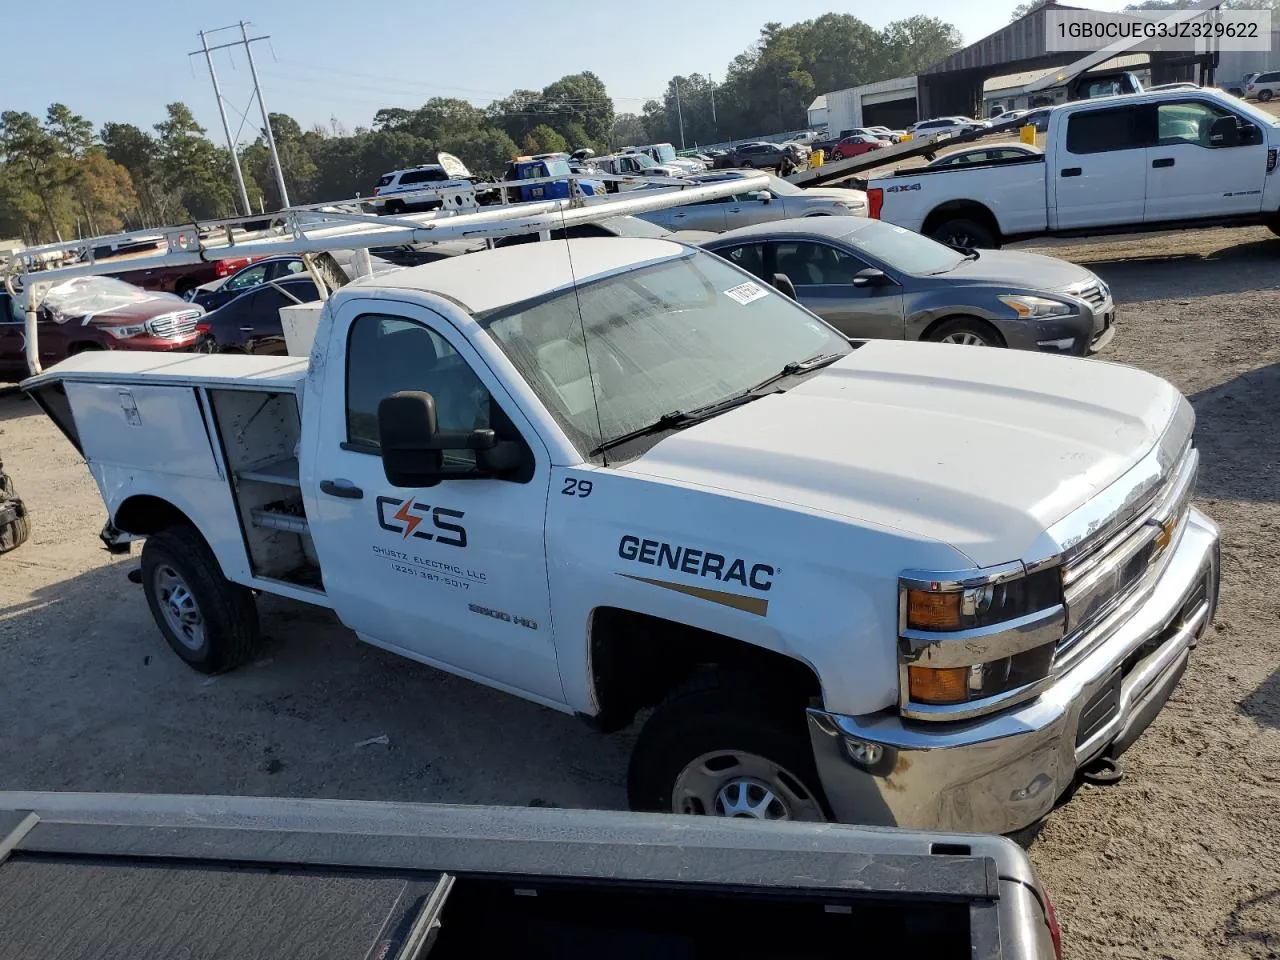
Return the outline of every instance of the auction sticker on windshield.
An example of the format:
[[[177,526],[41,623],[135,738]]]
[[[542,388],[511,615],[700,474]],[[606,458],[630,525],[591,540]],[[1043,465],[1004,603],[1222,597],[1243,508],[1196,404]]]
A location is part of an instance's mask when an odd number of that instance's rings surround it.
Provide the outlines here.
[[[767,295],[767,291],[755,283],[750,281],[727,289],[723,292],[731,298],[744,305]]]

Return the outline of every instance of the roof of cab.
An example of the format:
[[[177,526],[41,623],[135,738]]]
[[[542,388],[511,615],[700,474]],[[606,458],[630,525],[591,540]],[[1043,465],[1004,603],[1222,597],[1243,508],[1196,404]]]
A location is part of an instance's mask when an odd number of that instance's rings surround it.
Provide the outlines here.
[[[578,284],[629,269],[674,258],[688,252],[685,246],[663,239],[635,238],[581,238],[564,241],[537,242],[468,254],[365,278],[344,287],[354,295],[363,287],[424,291],[439,294],[465,307],[471,314],[480,314],[563,290]]]

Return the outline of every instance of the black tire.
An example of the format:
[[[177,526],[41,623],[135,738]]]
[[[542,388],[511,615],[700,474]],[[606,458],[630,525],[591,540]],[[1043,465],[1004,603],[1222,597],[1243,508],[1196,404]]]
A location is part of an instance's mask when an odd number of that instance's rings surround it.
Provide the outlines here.
[[[0,524],[0,554],[6,553],[22,545],[29,538],[30,526],[25,506],[18,496],[11,477],[5,473],[0,464],[0,507],[12,506],[16,512],[14,518],[6,523]]]
[[[1258,94],[1257,99],[1261,102],[1268,102],[1273,98],[1273,92],[1267,89],[1263,89]]]
[[[658,707],[641,730],[631,757],[628,775],[628,799],[632,810],[780,819],[831,820],[830,809],[823,795],[807,733],[803,698],[783,698],[770,691],[767,683],[714,668],[702,669]],[[760,814],[733,813],[719,807],[719,798],[726,795],[744,804],[755,801],[740,784],[750,781],[769,785],[777,800]],[[709,783],[700,800],[687,790],[683,799],[674,797],[683,777],[687,783]],[[745,763],[761,760],[772,770],[756,777]],[[695,760],[707,760],[701,771],[694,771]]]
[[[938,242],[957,248],[996,249],[1000,246],[991,231],[981,223],[968,219],[953,219],[940,224],[931,231],[931,237]]]
[[[971,345],[1002,348],[1008,346],[1000,334],[991,324],[980,319],[971,317],[956,317],[943,321],[929,331],[926,337],[929,341],[938,343],[953,342],[963,337],[973,337],[982,341]]]
[[[1280,214],[1271,216],[1267,221],[1266,225],[1273,234],[1280,236]]]
[[[174,291],[176,295],[187,299],[187,294],[196,289],[198,284],[189,279],[185,279],[178,282],[175,286]]]
[[[156,623],[169,646],[190,666],[201,673],[214,674],[235,668],[251,659],[259,638],[259,624],[252,590],[225,579],[211,550],[202,536],[192,526],[182,525],[169,528],[147,537],[142,551],[141,564],[143,588]],[[179,636],[166,609],[171,603],[185,610],[189,606],[175,599],[176,589],[165,590],[165,584],[173,588],[173,576],[184,589],[199,620],[199,636]]]
[[[405,206],[403,202],[398,200],[388,200],[383,207],[383,213],[390,215],[397,215],[405,211]]]

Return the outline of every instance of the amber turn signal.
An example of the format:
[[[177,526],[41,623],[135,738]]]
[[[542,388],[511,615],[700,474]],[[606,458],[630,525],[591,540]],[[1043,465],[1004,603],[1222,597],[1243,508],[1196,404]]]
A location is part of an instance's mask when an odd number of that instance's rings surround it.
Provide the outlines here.
[[[963,594],[959,592],[932,592],[916,590],[909,590],[907,600],[907,624],[909,628],[926,630],[949,629],[958,629],[962,626],[961,607]]]
[[[970,671],[969,667],[933,668],[912,665],[908,667],[909,696],[912,701],[925,704],[955,704],[965,702],[969,696],[968,677]]]

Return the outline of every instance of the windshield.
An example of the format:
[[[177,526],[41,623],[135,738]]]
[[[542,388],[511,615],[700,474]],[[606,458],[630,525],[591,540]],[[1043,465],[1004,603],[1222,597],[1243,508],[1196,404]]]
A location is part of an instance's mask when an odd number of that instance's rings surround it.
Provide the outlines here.
[[[886,224],[869,222],[843,238],[843,242],[882,261],[892,268],[903,273],[919,276],[938,274],[950,271],[964,261],[965,257],[953,249],[907,229]]]
[[[569,176],[571,172],[568,162],[562,159],[544,161],[549,176]]]
[[[660,161],[666,163],[673,161],[677,159],[673,146],[670,144],[657,145],[653,148],[657,154]]]
[[[693,410],[734,396],[776,374],[789,362],[852,351],[848,341],[789,299],[714,256],[701,251],[591,283],[531,304],[508,308],[480,320],[584,455],[606,442],[646,426],[673,412]]]
[[[108,277],[76,277],[52,286],[46,294],[43,304],[57,320],[102,313],[125,306],[161,298],[155,294],[119,280]]]
[[[635,159],[639,167],[643,169],[655,168],[658,164],[646,154],[636,154]]]

